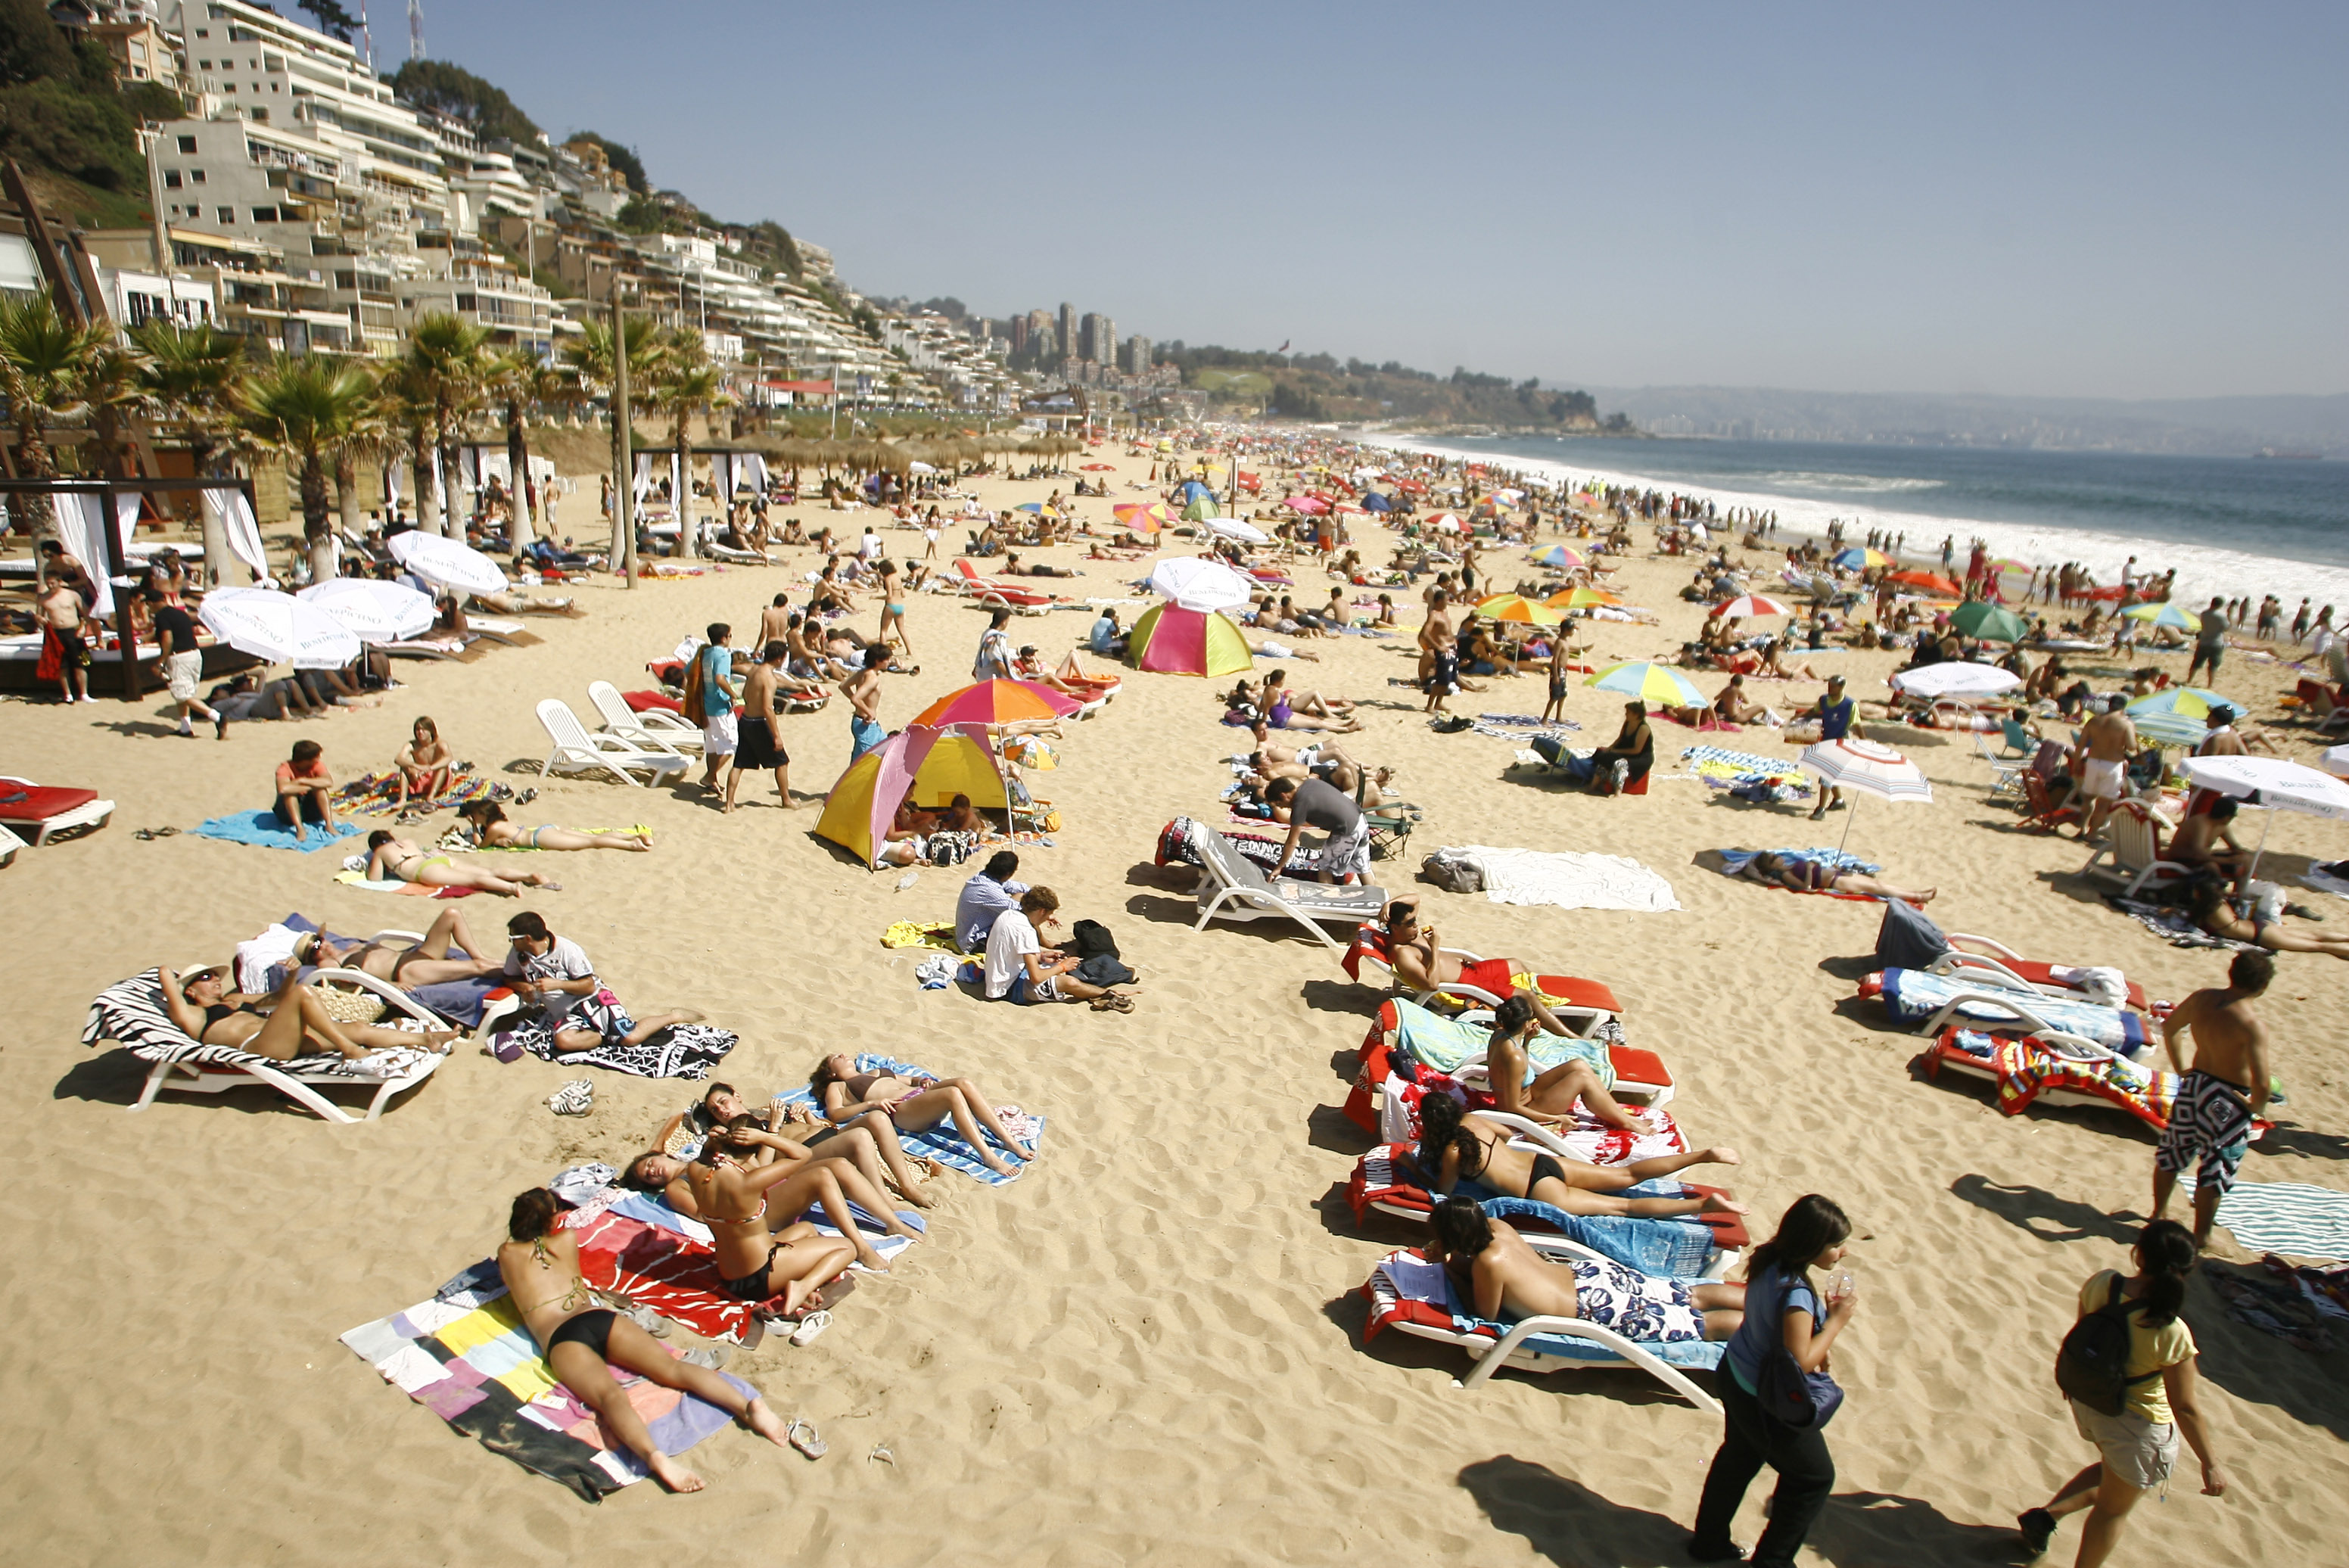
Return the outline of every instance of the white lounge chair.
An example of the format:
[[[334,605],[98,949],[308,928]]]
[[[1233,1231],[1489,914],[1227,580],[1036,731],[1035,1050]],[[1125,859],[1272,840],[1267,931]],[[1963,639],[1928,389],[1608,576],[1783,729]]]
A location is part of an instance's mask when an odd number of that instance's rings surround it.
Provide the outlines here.
[[[1505,1366],[1541,1374],[1566,1369],[1642,1370],[1707,1414],[1719,1414],[1721,1407],[1678,1366],[1658,1355],[1656,1349],[1582,1318],[1535,1315],[1508,1326],[1499,1336],[1460,1329],[1451,1311],[1442,1269],[1406,1249],[1382,1259],[1364,1288],[1371,1302],[1371,1329],[1392,1328],[1467,1350],[1475,1364],[1454,1387],[1477,1387]],[[1552,1261],[1604,1260],[1601,1254],[1563,1237],[1521,1232],[1526,1243]],[[1713,1348],[1703,1359],[1716,1367],[1721,1351]]]
[[[0,796],[20,795],[26,798],[16,801],[0,800],[0,820],[15,835],[37,847],[62,834],[90,830],[106,824],[115,809],[115,801],[94,798],[74,800],[90,792],[41,787],[24,778],[0,775]]]
[[[1291,919],[1338,954],[1348,949],[1316,923],[1328,922],[1357,926],[1376,917],[1388,898],[1383,889],[1367,886],[1348,886],[1288,880],[1269,881],[1226,839],[1204,824],[1193,824],[1193,841],[1203,873],[1196,892],[1200,913],[1194,929],[1203,929],[1212,917],[1246,922],[1275,915]]]
[[[2159,858],[2158,828],[2165,820],[2145,805],[2134,800],[2122,800],[2107,817],[2105,825],[2108,837],[2082,868],[2081,876],[2096,875],[2126,882],[2122,896],[2133,898],[2148,883],[2192,875],[2195,868]]]
[[[257,1083],[267,1084],[327,1121],[347,1124],[378,1119],[395,1098],[428,1079],[448,1057],[428,1052],[400,1075],[380,1078],[356,1073],[339,1055],[277,1060],[224,1047],[201,1043],[181,1030],[166,1010],[157,971],[152,970],[111,987],[94,1001],[82,1037],[86,1046],[111,1037],[150,1066],[141,1094],[129,1110],[144,1111],[161,1091],[215,1094]],[[429,1027],[445,1026],[442,1021],[388,983],[355,971],[326,971],[338,983],[376,992],[388,1007]],[[374,1091],[365,1116],[354,1116],[318,1091],[329,1088],[370,1088]]]
[[[628,785],[641,787],[687,770],[688,759],[674,749],[650,750],[609,735],[590,735],[574,714],[558,698],[539,701],[535,711],[553,745],[542,769],[542,779],[551,772],[606,772]],[[634,776],[640,770],[650,777],[641,779]]]
[[[688,749],[700,753],[706,742],[702,729],[677,715],[659,708],[635,713],[612,682],[595,681],[588,687],[589,699],[604,723],[603,732],[643,749],[679,754]]]

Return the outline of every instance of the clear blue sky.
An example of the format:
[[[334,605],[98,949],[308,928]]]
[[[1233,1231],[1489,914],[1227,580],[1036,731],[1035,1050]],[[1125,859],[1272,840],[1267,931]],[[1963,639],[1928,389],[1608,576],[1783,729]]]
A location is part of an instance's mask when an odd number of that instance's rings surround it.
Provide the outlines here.
[[[1070,301],[1158,339],[1297,350],[1600,385],[1718,385],[2144,397],[2349,390],[2349,5],[779,5],[725,0],[425,0],[429,51],[493,80],[553,134],[589,128],[638,149],[651,176],[726,219],[770,217],[832,249],[851,284],[875,294],[955,295],[988,315]],[[378,0],[378,64],[396,67],[406,41],[397,0]]]

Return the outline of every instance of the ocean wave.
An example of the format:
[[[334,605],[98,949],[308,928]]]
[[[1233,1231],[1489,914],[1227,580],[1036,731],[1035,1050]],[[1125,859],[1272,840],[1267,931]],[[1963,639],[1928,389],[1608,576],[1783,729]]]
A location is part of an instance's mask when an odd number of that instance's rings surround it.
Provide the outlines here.
[[[1947,481],[1939,479],[1879,477],[1826,472],[1779,471],[1754,475],[1756,482],[1860,493],[1889,493],[1944,488]]]
[[[1830,520],[1841,519],[1847,542],[1873,529],[1906,534],[1909,555],[1936,556],[1942,538],[1951,538],[1961,559],[1973,538],[1984,539],[1992,554],[2051,567],[2068,561],[2085,566],[2103,583],[2116,582],[2122,566],[2133,556],[2145,570],[2177,569],[2178,598],[2198,603],[2209,597],[2275,593],[2289,615],[2302,596],[2322,603],[2349,604],[2349,569],[2207,545],[2174,543],[2129,533],[1904,511],[1848,500],[1836,502],[1764,490],[1733,490],[1546,459],[1484,452],[1397,438],[1367,438],[1364,444],[1509,469],[1547,480],[1659,490],[1712,501],[1723,511],[1744,509],[1777,513],[1782,537],[1789,533],[1824,538]]]

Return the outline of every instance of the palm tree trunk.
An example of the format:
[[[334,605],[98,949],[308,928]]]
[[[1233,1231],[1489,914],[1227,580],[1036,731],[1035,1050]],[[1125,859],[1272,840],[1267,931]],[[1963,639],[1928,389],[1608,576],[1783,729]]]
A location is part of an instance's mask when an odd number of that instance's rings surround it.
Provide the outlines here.
[[[432,461],[427,455],[429,450],[429,431],[420,424],[408,431],[417,524],[423,531],[437,533],[441,532],[441,511],[433,482]]]
[[[305,452],[300,478],[300,490],[312,581],[321,583],[335,575],[335,548],[332,531],[327,471],[321,452],[315,446]]]
[[[534,521],[529,498],[528,453],[523,430],[522,408],[519,401],[509,399],[506,405],[507,446],[510,470],[512,539],[517,553],[526,550],[535,536]]]
[[[680,408],[678,413],[675,436],[678,493],[674,499],[676,515],[680,526],[680,552],[688,556],[698,557],[703,553],[697,531],[692,522],[690,504],[692,489],[687,410]]]
[[[342,531],[352,538],[361,536],[363,529],[356,454],[347,445],[337,449],[333,467],[334,486]]]
[[[20,377],[11,375],[6,377],[7,391],[17,414],[17,463],[21,477],[36,480],[54,479],[56,470],[50,449],[42,437],[40,410],[34,405]],[[21,521],[36,539],[44,540],[58,536],[55,510],[51,498],[46,494],[26,493],[11,500],[12,509],[22,507]]]

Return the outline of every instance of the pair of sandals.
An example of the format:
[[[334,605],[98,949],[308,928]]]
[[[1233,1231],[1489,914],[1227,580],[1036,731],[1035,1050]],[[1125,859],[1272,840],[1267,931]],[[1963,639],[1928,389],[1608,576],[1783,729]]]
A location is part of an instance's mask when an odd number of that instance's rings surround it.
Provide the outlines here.
[[[1132,997],[1112,990],[1092,999],[1090,1005],[1093,1011],[1102,1012],[1132,1013],[1134,1005]]]
[[[166,826],[159,829],[141,828],[134,832],[133,837],[140,841],[151,841],[178,835],[181,830],[173,826]],[[22,795],[15,799],[24,799]]]
[[[593,1106],[594,1088],[590,1080],[581,1078],[565,1081],[547,1102],[550,1109],[555,1114],[564,1116],[577,1116],[588,1114]]]

